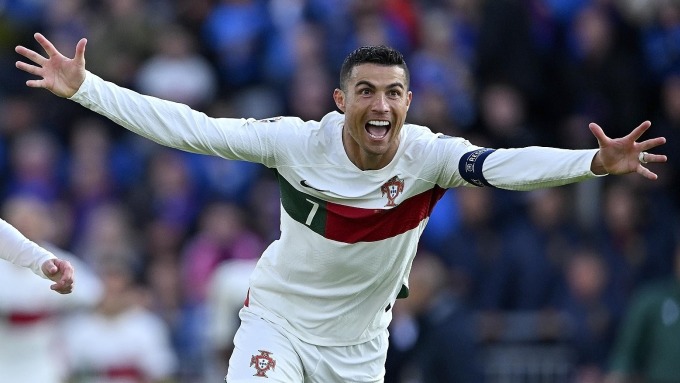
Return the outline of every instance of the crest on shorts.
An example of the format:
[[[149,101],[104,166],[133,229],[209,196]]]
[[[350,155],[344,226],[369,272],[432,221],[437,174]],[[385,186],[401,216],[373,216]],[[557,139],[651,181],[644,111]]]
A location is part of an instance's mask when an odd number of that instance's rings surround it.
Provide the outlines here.
[[[258,350],[261,353],[258,355],[251,355],[250,367],[254,367],[256,369],[256,373],[252,376],[268,378],[266,374],[269,370],[273,370],[276,365],[276,361],[270,356],[272,353],[268,351]]]
[[[382,196],[387,196],[388,201],[385,207],[391,207],[396,206],[395,200],[400,193],[404,191],[404,180],[394,176],[389,180],[381,186]]]

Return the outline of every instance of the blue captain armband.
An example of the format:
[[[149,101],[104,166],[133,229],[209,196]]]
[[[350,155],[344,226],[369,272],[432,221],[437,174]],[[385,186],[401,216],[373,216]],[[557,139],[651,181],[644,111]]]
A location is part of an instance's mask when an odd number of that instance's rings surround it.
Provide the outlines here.
[[[481,148],[474,151],[466,153],[462,156],[459,162],[459,172],[462,178],[469,183],[479,187],[492,186],[484,177],[482,169],[485,160],[489,154],[493,153],[496,149]]]

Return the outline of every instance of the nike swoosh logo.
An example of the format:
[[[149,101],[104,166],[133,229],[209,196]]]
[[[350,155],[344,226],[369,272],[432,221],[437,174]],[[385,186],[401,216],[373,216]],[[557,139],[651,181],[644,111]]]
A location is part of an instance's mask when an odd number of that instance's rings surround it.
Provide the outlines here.
[[[306,188],[308,188],[321,192],[330,192],[330,190],[326,190],[318,189],[308,184],[306,180],[304,180],[304,179],[300,181],[300,185]]]

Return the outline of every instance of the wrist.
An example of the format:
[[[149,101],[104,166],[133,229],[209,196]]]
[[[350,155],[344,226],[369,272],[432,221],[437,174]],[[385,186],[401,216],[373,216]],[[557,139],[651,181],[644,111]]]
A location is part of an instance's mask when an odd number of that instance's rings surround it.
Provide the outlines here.
[[[601,156],[600,151],[597,151],[592,160],[590,169],[594,174],[599,175],[604,175],[608,174],[608,172],[605,167],[601,159]]]

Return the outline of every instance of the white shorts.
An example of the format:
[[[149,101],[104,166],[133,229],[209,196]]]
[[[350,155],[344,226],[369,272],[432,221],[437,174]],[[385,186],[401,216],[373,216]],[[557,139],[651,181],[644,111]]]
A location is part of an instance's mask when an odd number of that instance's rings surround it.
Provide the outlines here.
[[[234,350],[229,362],[228,372],[225,381],[229,383],[257,382],[308,383],[382,383],[384,379],[388,339],[388,331],[372,340],[358,345],[344,346],[317,346],[303,342],[279,326],[263,319],[249,311],[247,307],[240,311],[241,324],[235,335],[234,342]]]

